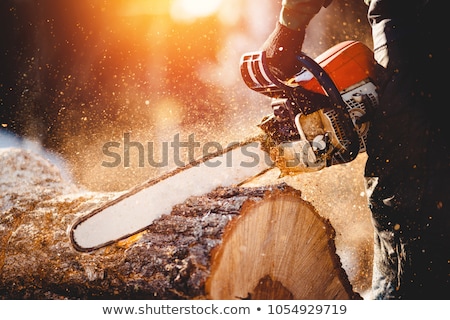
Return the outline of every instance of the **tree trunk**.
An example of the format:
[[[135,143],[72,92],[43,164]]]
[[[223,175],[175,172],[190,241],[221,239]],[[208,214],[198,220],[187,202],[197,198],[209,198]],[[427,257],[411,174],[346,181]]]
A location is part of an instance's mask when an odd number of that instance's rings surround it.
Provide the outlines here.
[[[66,231],[73,220],[116,195],[81,191],[62,178],[58,170],[41,158],[23,151],[11,150],[0,154],[1,167],[0,190],[4,196],[0,203],[0,298],[7,299],[214,299],[351,299],[360,297],[353,290],[335,252],[333,227],[327,221],[320,217],[311,205],[300,198],[300,192],[284,184],[260,187],[220,188],[204,196],[193,197],[173,208],[172,212],[159,218],[143,232],[117,243],[90,253],[79,253],[72,248]]]

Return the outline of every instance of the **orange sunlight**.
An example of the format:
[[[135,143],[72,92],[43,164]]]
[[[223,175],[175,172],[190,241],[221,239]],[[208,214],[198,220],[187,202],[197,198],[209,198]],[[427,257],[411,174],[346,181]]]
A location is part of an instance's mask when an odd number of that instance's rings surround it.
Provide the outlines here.
[[[172,19],[179,21],[190,21],[194,20],[198,18],[206,17],[214,14],[218,11],[223,0],[173,0],[170,12]]]
[[[191,22],[196,19],[210,16],[214,14],[219,10],[223,0],[143,0],[129,0],[125,1],[122,1],[119,7],[120,15],[128,16],[143,15],[164,15],[169,13],[171,18],[175,21],[182,22]]]
[[[120,15],[128,16],[145,15],[159,15],[168,13],[170,4],[173,0],[121,0],[119,7],[119,11],[118,9]]]

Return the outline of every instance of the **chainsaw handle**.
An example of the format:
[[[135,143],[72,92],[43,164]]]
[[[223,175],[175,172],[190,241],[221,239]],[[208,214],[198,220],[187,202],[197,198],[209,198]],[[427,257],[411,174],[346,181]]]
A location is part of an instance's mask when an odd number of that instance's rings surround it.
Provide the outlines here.
[[[301,52],[297,57],[297,59],[306,70],[310,72],[314,76],[326,93],[332,102],[333,108],[337,108],[346,105],[337,87],[334,82],[328,74],[316,61],[305,54]],[[291,86],[291,90],[293,89]]]

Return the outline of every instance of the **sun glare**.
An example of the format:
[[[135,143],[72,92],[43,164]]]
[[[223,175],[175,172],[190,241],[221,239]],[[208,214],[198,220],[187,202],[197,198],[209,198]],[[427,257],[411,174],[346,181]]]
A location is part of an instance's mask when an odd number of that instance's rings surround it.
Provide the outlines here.
[[[170,14],[171,19],[178,22],[192,22],[198,18],[202,18],[210,16],[218,12],[224,0],[120,0],[118,8],[119,15],[126,16],[151,15],[161,15]]]
[[[169,6],[172,1],[170,0],[122,0],[119,6],[119,10],[120,14],[125,16],[148,15],[154,15],[167,14]]]
[[[209,16],[217,12],[223,0],[174,0],[172,4],[170,14],[173,19],[179,21],[190,21],[195,19]]]

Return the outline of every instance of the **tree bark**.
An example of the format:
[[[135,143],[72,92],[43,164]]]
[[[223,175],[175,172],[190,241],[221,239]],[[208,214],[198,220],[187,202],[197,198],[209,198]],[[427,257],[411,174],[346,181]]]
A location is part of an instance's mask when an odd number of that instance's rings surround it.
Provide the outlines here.
[[[84,214],[116,195],[81,191],[62,178],[57,169],[35,155],[16,150],[0,156],[3,165],[0,191],[5,195],[0,203],[0,298],[5,299],[306,299],[354,299],[360,297],[353,290],[335,252],[334,231],[328,221],[320,217],[312,206],[300,198],[300,192],[282,183],[273,186],[220,188],[200,197],[193,197],[173,208],[172,212],[159,218],[143,232],[109,246],[90,253],[79,253],[72,248],[66,230],[77,216]],[[5,170],[10,166],[13,170]]]

